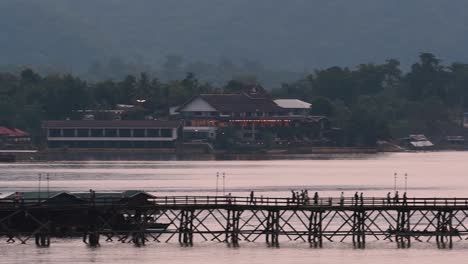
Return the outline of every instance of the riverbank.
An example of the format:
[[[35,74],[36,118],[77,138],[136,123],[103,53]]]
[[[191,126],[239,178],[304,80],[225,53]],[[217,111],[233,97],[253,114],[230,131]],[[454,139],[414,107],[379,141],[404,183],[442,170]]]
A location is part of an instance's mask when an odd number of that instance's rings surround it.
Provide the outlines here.
[[[28,151],[9,151],[4,153],[0,150],[1,162],[18,162],[41,161],[85,161],[89,160],[106,161],[142,161],[201,160],[260,160],[283,159],[295,159],[303,157],[311,157],[320,159],[324,159],[335,156],[371,155],[382,153],[409,152],[421,152],[401,149],[397,151],[393,150],[388,151],[380,148],[333,147],[299,147],[283,149],[239,150],[228,151],[218,150],[210,150],[206,148],[188,147],[176,149],[47,149],[39,151],[34,150]],[[443,149],[439,150],[431,150],[431,152],[446,151],[463,151],[467,149]]]

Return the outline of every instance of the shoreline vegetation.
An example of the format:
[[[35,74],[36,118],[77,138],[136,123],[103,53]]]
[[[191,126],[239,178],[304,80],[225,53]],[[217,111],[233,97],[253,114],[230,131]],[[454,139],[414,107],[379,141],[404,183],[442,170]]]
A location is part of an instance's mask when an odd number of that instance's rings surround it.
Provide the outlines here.
[[[312,104],[310,115],[326,116],[333,126],[343,131],[340,140],[321,145],[343,148],[378,148],[378,141],[390,142],[406,137],[411,134],[424,134],[434,143],[442,142],[449,136],[467,136],[467,130],[463,126],[463,115],[468,106],[468,64],[460,63],[445,65],[432,53],[421,53],[419,58],[406,73],[401,70],[399,61],[391,59],[382,64],[367,63],[350,68],[336,66],[311,72],[302,79],[267,89],[273,98],[296,98]],[[137,76],[129,75],[121,80],[104,80],[92,83],[70,74],[57,74],[42,76],[30,69],[25,69],[20,74],[0,73],[0,126],[23,129],[31,135],[33,147],[41,150],[45,148],[44,133],[40,123],[45,120],[74,120],[80,118],[80,112],[92,109],[105,111],[121,104],[139,106],[123,115],[122,120],[142,120],[150,116],[155,119],[164,120],[170,118],[169,107],[178,106],[199,94],[224,94],[240,92],[253,84],[260,85],[253,76],[237,76],[223,86],[216,87],[209,82],[199,79],[192,73],[188,73],[184,79],[163,81],[144,72]],[[286,137],[292,140],[303,137],[303,131],[290,129],[284,133]],[[98,120],[105,120],[110,117],[104,115],[94,117]],[[229,146],[221,148],[228,152],[232,151]]]

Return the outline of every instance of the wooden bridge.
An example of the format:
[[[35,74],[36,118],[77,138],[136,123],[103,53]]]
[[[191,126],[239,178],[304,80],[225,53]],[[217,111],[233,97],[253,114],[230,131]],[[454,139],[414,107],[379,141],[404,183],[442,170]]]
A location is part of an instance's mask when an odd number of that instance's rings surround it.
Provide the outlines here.
[[[62,195],[62,199],[0,199],[0,235],[9,243],[19,242],[24,244],[34,238],[37,246],[50,246],[50,237],[78,236],[91,246],[97,246],[106,242],[116,242],[131,243],[141,246],[149,242],[177,242],[184,246],[190,246],[197,242],[210,241],[224,243],[234,247],[254,242],[264,241],[269,246],[278,247],[281,241],[301,241],[318,248],[322,247],[325,243],[348,242],[358,248],[365,248],[366,244],[379,240],[394,243],[399,248],[409,248],[415,242],[434,242],[440,248],[452,248],[454,242],[468,240],[468,199],[452,198],[416,198],[394,199],[374,197],[364,197],[357,199],[353,197],[302,199],[259,197],[203,196],[173,196],[155,197],[150,195],[130,197],[125,199],[87,197],[70,195],[69,197]]]

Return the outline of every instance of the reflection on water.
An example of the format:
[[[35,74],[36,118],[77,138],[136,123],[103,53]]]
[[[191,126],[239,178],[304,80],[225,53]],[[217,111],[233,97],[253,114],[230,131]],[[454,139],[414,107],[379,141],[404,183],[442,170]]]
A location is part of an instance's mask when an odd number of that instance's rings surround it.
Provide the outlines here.
[[[0,164],[0,193],[16,190],[36,190],[38,186],[38,173],[48,173],[51,177],[50,188],[64,190],[118,190],[137,189],[151,191],[159,195],[170,194],[214,194],[216,190],[216,172],[221,174],[218,183],[220,192],[222,187],[222,174],[226,173],[225,182],[226,191],[235,195],[246,195],[252,189],[259,195],[270,196],[289,196],[291,189],[306,189],[320,192],[321,196],[337,196],[342,191],[351,196],[355,191],[362,191],[369,196],[383,196],[394,187],[394,172],[398,172],[397,185],[403,191],[405,183],[404,174],[408,174],[407,184],[409,196],[439,196],[455,197],[468,196],[468,152],[436,152],[431,153],[402,153],[392,154],[332,156],[328,158],[312,156],[296,156],[292,159],[216,161],[175,161],[63,162]],[[409,250],[396,250],[395,245],[385,242],[369,245],[367,250],[352,250],[349,244],[332,243],[320,250],[312,249],[303,244],[288,243],[282,244],[281,249],[271,249],[262,244],[241,244],[241,249],[231,249],[215,243],[201,243],[192,248],[181,248],[173,244],[152,244],[143,248],[135,248],[131,245],[118,243],[105,244],[100,248],[92,250],[85,247],[79,240],[53,241],[50,249],[39,249],[32,246],[7,245],[0,241],[0,263],[90,263],[188,263],[301,263],[309,262],[326,263],[376,263],[406,263],[460,262],[468,247],[468,243],[455,244],[455,249],[450,251],[436,250],[434,245],[415,243],[414,248]],[[42,182],[43,189],[47,183]]]

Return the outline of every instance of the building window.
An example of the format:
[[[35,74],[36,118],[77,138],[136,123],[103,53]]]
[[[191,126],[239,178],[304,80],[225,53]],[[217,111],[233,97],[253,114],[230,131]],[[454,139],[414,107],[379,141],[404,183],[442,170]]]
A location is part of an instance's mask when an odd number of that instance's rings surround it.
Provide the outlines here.
[[[145,130],[143,129],[134,129],[133,132],[133,136],[136,137],[145,137]]]
[[[63,136],[66,137],[75,137],[75,129],[63,129]]]
[[[201,116],[204,114],[201,112],[194,112],[194,115],[197,116]]]
[[[252,112],[246,112],[245,115],[247,117],[252,117]]]
[[[77,136],[80,137],[89,137],[89,129],[77,129]]]
[[[232,114],[229,112],[222,112],[221,115],[224,116],[229,116]]]
[[[256,116],[259,117],[263,117],[264,116],[264,112],[256,112]]]
[[[102,129],[91,129],[91,137],[103,137],[104,130]]]
[[[161,129],[161,136],[164,137],[172,137],[172,129]]]
[[[147,129],[147,137],[159,137],[159,129]]]
[[[49,137],[61,137],[61,129],[49,129]]]
[[[131,130],[129,129],[119,129],[119,136],[122,137],[131,137]]]
[[[105,137],[117,137],[117,129],[105,129]]]

